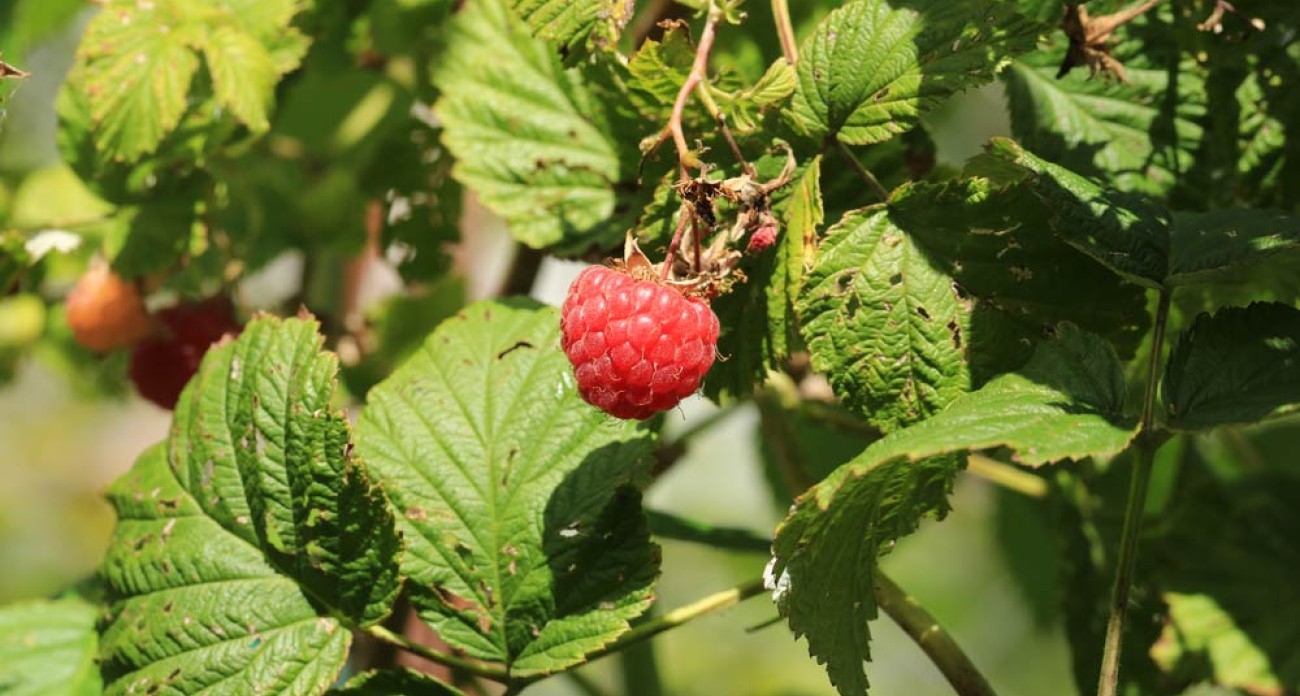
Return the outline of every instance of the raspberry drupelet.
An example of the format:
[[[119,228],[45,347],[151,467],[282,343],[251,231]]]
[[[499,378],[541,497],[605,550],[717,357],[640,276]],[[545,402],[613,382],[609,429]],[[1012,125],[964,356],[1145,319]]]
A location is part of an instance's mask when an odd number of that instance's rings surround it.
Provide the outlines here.
[[[614,416],[625,419],[645,419],[673,407],[696,390],[713,363],[720,324],[705,299],[686,296],[672,286],[648,279],[639,281],[622,271],[595,265],[582,271],[570,288],[561,312],[562,347],[573,366],[580,396],[589,403]]]

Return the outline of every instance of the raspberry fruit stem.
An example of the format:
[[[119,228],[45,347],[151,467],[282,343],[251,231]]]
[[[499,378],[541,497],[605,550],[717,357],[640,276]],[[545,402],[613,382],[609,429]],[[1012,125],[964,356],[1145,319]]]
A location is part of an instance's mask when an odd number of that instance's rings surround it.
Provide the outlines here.
[[[695,166],[695,158],[688,147],[683,130],[682,122],[687,101],[695,88],[705,77],[708,59],[715,39],[717,26],[722,19],[722,14],[715,4],[710,2],[706,23],[697,48],[691,71],[676,96],[669,122],[669,126],[679,158],[679,170],[681,181],[689,180],[688,166]]]

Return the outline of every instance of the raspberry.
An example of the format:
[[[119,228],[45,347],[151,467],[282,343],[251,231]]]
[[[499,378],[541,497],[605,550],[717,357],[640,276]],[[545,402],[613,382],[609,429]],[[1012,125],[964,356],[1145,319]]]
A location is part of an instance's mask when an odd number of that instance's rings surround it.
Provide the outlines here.
[[[765,214],[758,229],[751,235],[745,253],[754,254],[760,253],[773,245],[776,241],[779,230],[779,226],[776,220],[769,214]]]
[[[106,263],[94,262],[69,293],[66,300],[66,317],[74,338],[80,345],[91,350],[103,352],[131,345],[145,337],[151,328],[150,320],[137,288],[113,273]]]
[[[573,366],[580,395],[589,403],[614,416],[626,419],[644,419],[671,408],[694,392],[713,363],[720,322],[704,300],[686,297],[676,289],[650,280],[636,280],[625,273],[606,267],[595,266],[585,269],[572,284],[562,310],[562,347]]]
[[[234,319],[231,305],[225,297],[216,297],[197,303],[179,305],[159,311],[157,317],[168,331],[147,338],[139,343],[131,355],[129,374],[140,395],[163,408],[172,409],[184,387],[197,371],[209,347],[228,333],[238,333],[241,327]]]

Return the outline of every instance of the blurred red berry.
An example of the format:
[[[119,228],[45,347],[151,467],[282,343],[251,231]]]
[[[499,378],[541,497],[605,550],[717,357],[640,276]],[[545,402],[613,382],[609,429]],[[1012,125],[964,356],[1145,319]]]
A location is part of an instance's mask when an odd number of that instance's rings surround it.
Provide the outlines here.
[[[172,409],[184,387],[197,371],[209,347],[228,334],[238,334],[242,327],[235,321],[230,301],[224,297],[216,297],[197,303],[183,304],[161,310],[155,314],[164,329],[140,342],[131,355],[129,374],[140,395],[163,408]]]
[[[93,263],[68,294],[66,301],[66,315],[68,324],[77,343],[88,349],[102,352],[132,345],[149,334],[151,322],[139,292],[135,285],[125,281],[114,273],[105,262]]]

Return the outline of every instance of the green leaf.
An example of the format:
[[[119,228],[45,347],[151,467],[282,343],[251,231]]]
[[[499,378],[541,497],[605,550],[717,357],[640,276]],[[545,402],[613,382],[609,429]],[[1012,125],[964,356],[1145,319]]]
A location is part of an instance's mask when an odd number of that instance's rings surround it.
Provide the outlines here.
[[[915,240],[891,222],[886,208],[880,205],[850,212],[827,231],[797,306],[803,336],[811,353],[814,370],[827,374],[836,391],[851,408],[863,413],[873,425],[888,431],[935,414],[972,385],[963,342],[968,334],[971,307],[945,272],[926,256]]]
[[[915,460],[947,453],[1005,447],[1013,450],[1013,459],[1022,464],[1033,466],[1069,459],[1112,455],[1125,449],[1136,433],[1136,420],[1123,414],[1126,389],[1122,366],[1108,341],[1063,322],[1057,329],[1055,337],[1040,344],[1030,361],[1017,372],[999,376],[977,391],[960,397],[939,414],[888,435],[866,451],[880,461],[900,457]]]
[[[512,10],[527,22],[537,37],[557,43],[570,64],[586,53],[585,48],[590,44],[607,46],[617,39],[619,30],[631,18],[625,14],[629,5],[622,0],[590,0],[583,2],[572,2],[568,0],[509,0]]]
[[[341,668],[350,642],[349,628],[373,624],[387,616],[400,588],[398,569],[403,546],[386,500],[351,453],[347,419],[331,407],[337,358],[324,352],[313,320],[259,318],[247,325],[239,339],[210,349],[199,371],[180,397],[167,447],[151,448],[109,492],[119,519],[102,572],[111,590],[111,618],[103,636],[103,656],[110,694],[167,687],[187,694],[215,686],[241,693],[299,693],[324,691]]]
[[[985,154],[975,159],[968,167],[967,172],[991,174],[995,179],[1027,177],[1030,187],[1052,213],[1052,229],[1065,241],[1132,282],[1148,287],[1159,287],[1168,274],[1170,213],[1157,203],[1143,197],[1106,188],[1065,168],[1039,158],[1008,139],[996,138],[990,142]]]
[[[1013,132],[1019,142],[1042,157],[1087,176],[1100,177],[1119,189],[1158,195],[1167,194],[1180,184],[1195,163],[1204,133],[1201,123],[1206,113],[1205,87],[1190,58],[1171,75],[1163,55],[1149,56],[1143,41],[1123,40],[1111,51],[1125,66],[1129,81],[1090,78],[1086,70],[1075,70],[1059,79],[1055,76],[1063,60],[1068,42],[1063,32],[1050,33],[1051,47],[1022,56],[1004,73]],[[1059,3],[1055,3],[1056,20],[1061,14]],[[1126,37],[1130,29],[1124,26],[1119,32]]]
[[[1295,569],[1300,566],[1300,528],[1295,511],[1300,503],[1300,481],[1290,475],[1257,472],[1238,482],[1222,484],[1199,480],[1170,521],[1171,536],[1161,540],[1157,553],[1145,556],[1155,559],[1156,573],[1169,606],[1169,619],[1151,654],[1159,665],[1179,678],[1202,679],[1255,694],[1290,693],[1300,689],[1300,656],[1294,648],[1300,641],[1300,586],[1295,581]]]
[[[660,119],[668,119],[677,95],[688,76],[694,59],[695,48],[691,42],[688,26],[683,24],[673,24],[659,40],[647,39],[628,62],[628,97],[643,114]]]
[[[130,161],[154,151],[163,138],[177,126],[188,107],[187,97],[191,83],[199,67],[199,60],[190,47],[195,40],[189,28],[189,18],[175,0],[161,0],[144,6],[120,1],[105,7],[87,29],[81,48],[82,72],[70,76],[70,89],[83,89],[89,96],[91,118],[99,124],[94,141],[105,158],[119,158]]]
[[[138,3],[131,0],[110,0],[90,23],[66,89],[87,96],[90,117],[97,126],[93,134],[100,161],[136,161],[156,151],[165,138],[177,129],[185,115],[222,106],[253,132],[266,131],[277,78],[296,67],[307,44],[302,35],[288,25],[300,6],[284,0],[256,3],[245,0],[222,0],[205,3],[171,0]],[[208,95],[206,83],[194,80],[200,69],[199,53],[205,58],[213,93]]]
[[[345,685],[329,692],[330,696],[462,696],[462,692],[425,674],[403,669],[404,670],[380,670],[364,672],[350,679]]]
[[[776,600],[795,635],[807,637],[810,654],[826,667],[832,684],[845,696],[865,694],[868,684],[862,661],[870,659],[868,623],[877,616],[874,589],[877,557],[891,549],[893,541],[914,531],[925,516],[944,517],[949,509],[947,498],[961,461],[949,456],[912,462],[902,459],[887,461],[872,456],[870,448],[799,498],[797,506],[777,530],[771,575],[784,590],[777,589]]]
[[[961,397],[940,414],[885,436],[804,495],[778,531],[774,549],[774,576],[788,573],[789,590],[780,601],[796,635],[807,635],[811,654],[826,665],[832,681],[842,694],[862,694],[868,686],[861,663],[870,657],[867,623],[877,615],[873,593],[876,559],[894,540],[914,530],[923,516],[947,514],[947,495],[968,451],[1008,446],[1018,462],[1030,465],[1122,451],[1136,432],[1136,422],[1120,415],[1125,396],[1122,368],[1109,343],[1063,323],[1054,339],[1041,343],[1033,358],[1020,371],[997,378],[977,392]]]
[[[109,498],[120,518],[101,570],[112,591],[111,617],[103,631],[100,659],[110,694],[139,693],[167,688],[190,694],[218,685],[233,692],[277,694],[321,692],[333,682],[346,659],[350,635],[337,619],[324,617],[296,583],[273,568],[261,551],[224,523],[207,515],[173,473],[163,446],[146,450],[131,471],[109,488]],[[216,480],[215,473],[203,495],[221,501],[211,483]],[[242,498],[242,487],[231,492]],[[238,520],[248,527],[247,516]]]
[[[1244,308],[1226,308],[1213,315],[1200,315],[1171,351],[1163,382],[1163,398],[1170,425],[1182,429],[1203,429],[1233,423],[1247,423],[1294,410],[1300,403],[1300,310],[1290,306],[1273,303],[1256,303]]]
[[[0,294],[7,294],[10,290],[20,279],[27,269],[35,261],[27,250],[25,236],[15,231],[7,231],[0,234]]]
[[[485,205],[506,219],[515,237],[529,246],[584,250],[593,243],[615,242],[615,234],[601,224],[615,212],[615,185],[624,178],[619,139],[607,130],[601,104],[578,72],[565,70],[548,44],[531,36],[527,27],[499,0],[485,0],[467,4],[448,26],[447,45],[433,77],[443,94],[436,107],[443,124],[443,142],[458,159],[452,174],[477,194]],[[638,137],[630,142],[633,152]]]
[[[1028,360],[1035,340],[1062,319],[1111,338],[1130,356],[1147,324],[1142,292],[1119,281],[1106,269],[1075,252],[1050,234],[1047,214],[1024,186],[999,187],[980,177],[941,185],[913,184],[899,189],[889,203],[851,212],[827,232],[797,306],[815,370],[826,373],[846,404],[886,432],[935,414],[963,392]],[[1080,286],[1096,294],[1097,302],[1077,302]]]
[[[920,115],[954,94],[990,81],[1014,54],[1033,49],[1040,25],[1018,15],[1010,4],[986,0],[955,3],[944,0],[860,0],[831,12],[801,46],[797,85],[789,117],[793,126],[804,135],[819,139],[833,136],[850,145],[883,142],[915,125]]]
[[[710,86],[716,97],[720,107],[734,131],[742,135],[758,131],[762,125],[763,111],[780,106],[793,94],[796,86],[796,72],[793,66],[781,57],[773,62],[754,85],[731,92],[718,89],[715,84]]]
[[[415,608],[446,642],[476,658],[506,664],[512,677],[540,675],[568,668],[628,630],[628,622],[647,609],[658,568],[658,550],[649,540],[636,486],[648,472],[650,435],[641,425],[611,419],[578,399],[567,359],[558,348],[559,312],[525,301],[476,303],[442,325],[400,369],[371,390],[358,426],[357,446],[380,478],[399,512],[408,547],[403,566]]]
[[[1166,285],[1173,286],[1212,283],[1249,269],[1280,254],[1286,254],[1289,259],[1300,246],[1300,217],[1275,210],[1247,209],[1227,209],[1200,213],[1175,213],[1171,233],[1169,269]]]
[[[95,660],[98,642],[95,625],[99,612],[95,606],[80,599],[71,598],[54,601],[32,601],[0,607],[0,692],[8,696],[98,696],[102,691],[102,683]]]
[[[190,191],[188,196],[179,192],[148,204],[119,210],[113,221],[105,225],[105,248],[117,273],[129,279],[172,269],[189,246],[194,233],[199,211],[198,191]]]
[[[227,108],[253,132],[263,132],[270,127],[268,111],[273,101],[273,91],[279,77],[274,59],[266,48],[254,37],[231,26],[220,26],[210,33],[202,45],[203,54],[212,77],[213,87],[218,102]]]

